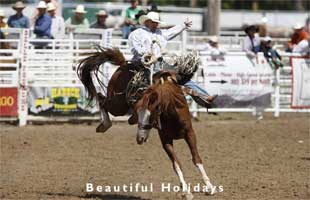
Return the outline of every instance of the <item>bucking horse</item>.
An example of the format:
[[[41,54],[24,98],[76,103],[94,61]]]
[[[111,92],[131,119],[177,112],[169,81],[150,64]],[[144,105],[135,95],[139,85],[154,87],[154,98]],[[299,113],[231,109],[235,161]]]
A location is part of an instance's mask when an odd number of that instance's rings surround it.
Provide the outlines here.
[[[126,114],[130,111],[137,114],[137,120],[129,123],[138,123],[136,139],[138,144],[142,144],[147,141],[151,128],[157,129],[164,149],[171,161],[174,169],[179,179],[181,185],[183,197],[188,200],[193,199],[191,189],[185,180],[180,161],[177,158],[173,148],[173,140],[180,139],[184,139],[189,146],[192,157],[192,161],[197,168],[201,175],[204,183],[203,193],[212,194],[217,191],[216,187],[210,181],[204,168],[197,149],[196,136],[192,126],[191,117],[186,99],[184,95],[184,91],[179,83],[188,81],[192,76],[180,71],[160,71],[154,74],[152,83],[139,78],[143,73],[147,73],[139,63],[127,62],[121,52],[117,49],[107,49],[99,48],[99,51],[82,60],[78,68],[78,75],[86,90],[89,96],[89,100],[96,98],[99,100],[100,109],[105,120],[102,128],[100,125],[97,129],[103,128],[104,132],[112,125],[108,115],[110,113],[115,116],[121,116]],[[97,92],[93,79],[92,72],[98,80],[99,78],[98,73],[100,65],[105,62],[109,62],[115,65],[119,65],[119,67],[112,76],[108,84],[106,94],[103,95]],[[135,86],[136,80],[144,81],[146,82]]]

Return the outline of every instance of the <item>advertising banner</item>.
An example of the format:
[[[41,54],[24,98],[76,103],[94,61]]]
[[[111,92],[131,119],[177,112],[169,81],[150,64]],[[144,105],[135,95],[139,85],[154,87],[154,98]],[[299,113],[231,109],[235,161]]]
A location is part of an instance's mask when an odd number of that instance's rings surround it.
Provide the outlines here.
[[[301,109],[299,108],[310,108],[310,58],[300,57],[293,57],[291,58],[292,70],[292,89],[291,108]]]
[[[274,90],[273,86],[274,76],[274,72],[269,65],[262,54],[260,54],[256,57],[252,59],[241,53],[231,53],[225,55],[217,56],[211,55],[202,56],[202,60],[205,89],[212,95],[219,95],[215,102],[218,107],[225,108],[267,107],[271,106],[271,95]]]
[[[76,115],[86,116],[93,115],[99,111],[97,106],[96,106],[95,102],[91,102],[90,105],[88,100],[86,100],[86,96],[85,91],[83,87],[30,87],[29,90],[28,102],[29,114],[48,116],[53,115],[69,116]]]
[[[2,117],[6,116],[7,117],[16,117],[18,114],[18,93],[18,89],[16,88],[0,88],[0,116]]]
[[[3,87],[17,87],[18,85],[18,72],[16,71],[0,71],[0,86]]]

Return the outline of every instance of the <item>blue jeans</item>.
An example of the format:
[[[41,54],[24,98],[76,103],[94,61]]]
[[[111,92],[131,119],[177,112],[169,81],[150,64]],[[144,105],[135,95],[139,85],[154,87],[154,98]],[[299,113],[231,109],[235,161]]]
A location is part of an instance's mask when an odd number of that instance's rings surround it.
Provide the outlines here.
[[[210,95],[206,90],[201,87],[195,82],[192,80],[191,80],[187,82],[183,85],[186,86],[193,90],[199,94],[206,95],[206,96],[210,96]],[[162,66],[162,63],[158,62],[157,61],[154,65],[154,73],[155,73],[163,69],[167,70],[171,70],[175,67],[173,66],[168,65]]]
[[[122,27],[122,35],[123,39],[128,39],[129,35],[135,28],[134,26],[130,25],[129,26],[125,25]]]
[[[191,80],[187,82],[183,85],[186,86],[200,94],[208,96],[210,96],[206,90],[201,87],[195,82]]]

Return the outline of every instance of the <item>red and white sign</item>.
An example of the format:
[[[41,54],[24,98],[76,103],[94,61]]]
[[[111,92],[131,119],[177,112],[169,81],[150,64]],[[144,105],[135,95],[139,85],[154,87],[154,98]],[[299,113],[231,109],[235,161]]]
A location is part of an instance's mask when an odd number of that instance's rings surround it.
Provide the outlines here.
[[[293,74],[292,75],[292,89],[291,108],[299,109],[304,108],[310,108],[310,61],[310,57],[293,57],[291,58],[292,70]]]
[[[0,115],[1,117],[5,116],[9,116],[10,117],[14,116],[14,117],[18,115],[18,97],[17,99],[18,89],[16,88],[0,88]]]

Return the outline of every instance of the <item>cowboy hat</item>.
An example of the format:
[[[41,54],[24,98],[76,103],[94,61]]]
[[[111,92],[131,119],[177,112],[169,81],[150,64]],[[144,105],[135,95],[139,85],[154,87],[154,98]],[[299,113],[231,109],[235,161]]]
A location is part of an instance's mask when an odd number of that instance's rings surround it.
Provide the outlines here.
[[[147,15],[142,15],[139,19],[139,24],[143,25],[147,20],[151,20],[152,22],[161,23],[162,23],[159,18],[159,13],[155,12],[151,11],[153,12],[149,12]]]
[[[108,14],[105,10],[101,10],[95,14],[98,16],[108,16]]]
[[[83,5],[79,4],[81,5],[77,5],[75,10],[73,11],[76,13],[87,13],[85,10],[85,9],[84,5]]]
[[[300,23],[296,23],[298,24],[294,24],[296,25],[292,28],[297,29],[302,29],[303,27],[304,26]]]
[[[210,41],[214,43],[218,43],[218,37],[216,36],[212,36],[209,38],[209,42]]]
[[[259,30],[257,26],[255,25],[248,25],[250,26],[246,26],[244,30],[247,34],[250,30],[254,30],[256,32],[260,31]]]
[[[36,8],[43,8],[44,9],[45,8],[46,10],[47,6],[45,1],[40,1]]]
[[[264,42],[271,42],[272,40],[273,39],[269,36],[267,36],[262,39]]]
[[[26,7],[23,3],[22,1],[17,1],[13,6],[12,4],[12,8],[15,9],[21,8],[24,9]]]
[[[22,1],[17,1],[13,6],[12,4],[12,8],[15,9],[21,8],[24,9],[26,7],[23,3]]]
[[[56,10],[56,6],[51,2],[47,4],[47,11],[51,11]]]

